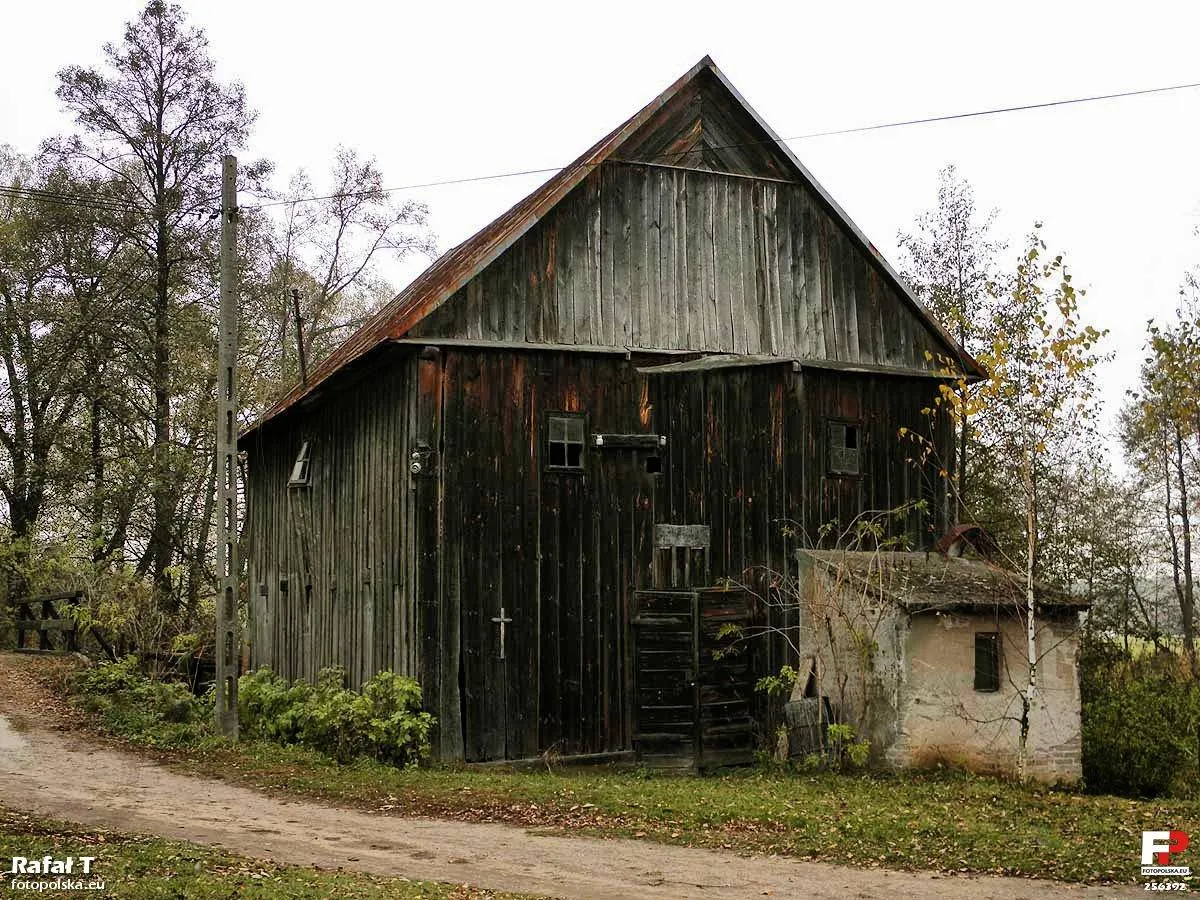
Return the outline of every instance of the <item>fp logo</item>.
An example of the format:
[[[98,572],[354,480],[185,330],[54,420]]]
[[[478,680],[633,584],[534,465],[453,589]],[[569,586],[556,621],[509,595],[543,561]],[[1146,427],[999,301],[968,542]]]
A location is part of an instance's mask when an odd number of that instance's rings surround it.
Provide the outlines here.
[[[1186,875],[1191,873],[1187,867],[1171,867],[1171,858],[1185,851],[1189,845],[1188,835],[1181,831],[1143,831],[1141,859],[1144,874],[1175,874]],[[1165,872],[1157,871],[1164,867],[1185,870]],[[1146,873],[1147,868],[1157,870]]]

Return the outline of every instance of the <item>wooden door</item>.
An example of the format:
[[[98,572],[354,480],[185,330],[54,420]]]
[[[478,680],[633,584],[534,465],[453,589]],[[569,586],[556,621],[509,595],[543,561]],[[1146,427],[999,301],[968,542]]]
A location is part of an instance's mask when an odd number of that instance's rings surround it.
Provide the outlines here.
[[[754,674],[749,653],[732,652],[730,637],[721,635],[725,625],[750,626],[755,613],[752,595],[738,589],[700,588],[693,590],[638,590],[634,596],[633,632],[635,697],[633,744],[639,758],[651,766],[705,768],[753,762],[755,746],[754,709]]]
[[[650,765],[666,767],[694,767],[698,749],[699,653],[697,593],[692,590],[635,591],[633,615],[634,722],[633,745],[638,757]]]

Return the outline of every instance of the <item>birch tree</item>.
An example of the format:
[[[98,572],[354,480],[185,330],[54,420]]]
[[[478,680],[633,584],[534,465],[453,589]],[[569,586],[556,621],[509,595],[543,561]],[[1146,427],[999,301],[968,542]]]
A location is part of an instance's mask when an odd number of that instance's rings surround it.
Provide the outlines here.
[[[1023,554],[1011,562],[1024,574],[1025,600],[1022,616],[1026,635],[1023,676],[1017,686],[1020,704],[1019,717],[1018,772],[1026,777],[1031,713],[1039,701],[1037,584],[1043,568],[1042,556],[1048,529],[1055,525],[1051,511],[1055,489],[1096,430],[1094,370],[1102,358],[1096,346],[1104,334],[1080,320],[1080,297],[1061,255],[1046,258],[1046,248],[1036,226],[1017,265],[1009,292],[998,298],[994,331],[981,359],[992,376],[980,386],[972,402],[987,404],[991,411],[988,433],[981,436],[992,448],[996,459],[1004,460],[1015,476],[1023,521]],[[945,389],[947,401],[955,403],[961,395],[950,387]]]

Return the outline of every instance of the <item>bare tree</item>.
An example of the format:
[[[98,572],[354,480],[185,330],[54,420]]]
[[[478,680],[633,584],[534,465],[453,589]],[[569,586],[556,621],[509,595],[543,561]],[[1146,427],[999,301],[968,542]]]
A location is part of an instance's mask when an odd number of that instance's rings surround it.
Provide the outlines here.
[[[997,214],[994,210],[981,218],[977,212],[972,186],[949,164],[938,173],[937,207],[917,216],[914,232],[899,232],[899,244],[906,258],[903,274],[921,299],[964,349],[977,356],[986,351],[989,343],[992,299],[998,277],[995,258],[1005,245],[991,238],[991,229]],[[968,478],[973,410],[969,400],[972,388],[965,380],[956,385],[961,398],[954,406],[956,413],[957,444],[953,469],[957,481],[960,513],[969,505],[972,484]]]
[[[261,235],[257,242],[260,257],[257,346],[254,351],[263,363],[258,374],[274,380],[273,394],[281,393],[299,379],[301,364],[319,361],[393,292],[380,273],[380,262],[402,260],[416,253],[434,256],[434,239],[427,227],[428,209],[421,203],[396,199],[384,189],[382,175],[374,159],[362,159],[354,150],[338,148],[327,183],[318,188],[303,171],[296,174],[275,207],[279,214],[267,221],[257,220]]]

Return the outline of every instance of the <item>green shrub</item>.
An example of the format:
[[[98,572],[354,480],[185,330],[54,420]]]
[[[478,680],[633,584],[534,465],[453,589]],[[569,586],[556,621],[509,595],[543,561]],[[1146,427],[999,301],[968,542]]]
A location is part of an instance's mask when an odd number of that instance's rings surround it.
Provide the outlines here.
[[[302,743],[302,728],[314,687],[303,680],[291,683],[265,666],[254,672],[240,677],[238,688],[238,701],[241,733],[244,737],[265,740],[287,745]]]
[[[870,742],[866,739],[856,739],[856,730],[850,724],[828,724],[827,729],[828,746],[827,753],[829,766],[837,771],[846,771],[863,768],[868,763],[870,752]]]
[[[181,684],[151,679],[142,673],[137,657],[130,655],[117,662],[105,663],[75,672],[70,679],[70,689],[77,704],[87,711],[97,715],[105,729],[111,733],[155,746],[175,746],[192,743],[209,734],[212,712],[211,701],[197,697]]]
[[[416,680],[389,672],[380,673],[366,683],[360,693],[346,688],[344,671],[339,668],[323,669],[313,685],[300,681],[291,683],[265,667],[242,677],[239,683],[239,709],[244,735],[289,744],[298,744],[323,753],[343,762],[359,758],[370,758],[400,766],[414,765],[429,758],[429,736],[436,719],[421,709],[422,693]]]
[[[1200,684],[1182,674],[1177,659],[1168,655],[1159,658],[1129,659],[1117,648],[1098,642],[1084,648],[1081,671],[1082,703],[1082,759],[1084,778],[1089,790],[1135,797],[1194,796],[1200,784]]]

